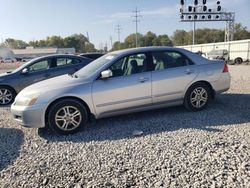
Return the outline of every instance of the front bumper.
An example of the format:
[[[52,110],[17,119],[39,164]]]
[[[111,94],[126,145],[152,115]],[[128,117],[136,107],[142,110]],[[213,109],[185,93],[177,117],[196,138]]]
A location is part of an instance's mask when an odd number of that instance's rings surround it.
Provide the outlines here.
[[[45,127],[45,115],[46,105],[44,104],[40,104],[38,105],[34,105],[30,107],[18,106],[12,105],[11,108],[11,112],[14,119],[17,123],[25,127],[34,128],[40,128]]]

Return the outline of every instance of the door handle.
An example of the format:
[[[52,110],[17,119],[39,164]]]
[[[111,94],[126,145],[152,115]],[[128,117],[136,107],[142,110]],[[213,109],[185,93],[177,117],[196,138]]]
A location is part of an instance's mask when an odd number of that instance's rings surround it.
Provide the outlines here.
[[[140,79],[139,77],[139,82],[142,83],[143,83],[149,80],[148,78],[141,77]]]

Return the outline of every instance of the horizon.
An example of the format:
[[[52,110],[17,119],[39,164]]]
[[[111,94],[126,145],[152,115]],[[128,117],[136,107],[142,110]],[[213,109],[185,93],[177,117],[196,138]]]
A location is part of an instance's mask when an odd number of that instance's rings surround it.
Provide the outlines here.
[[[121,42],[130,34],[135,33],[135,23],[133,23],[132,12],[137,7],[141,15],[140,19],[138,33],[145,34],[150,31],[158,35],[166,34],[171,37],[175,30],[184,30],[188,31],[192,30],[192,23],[181,23],[179,16],[179,1],[171,0],[167,2],[163,0],[148,1],[136,0],[128,0],[124,2],[115,3],[110,0],[104,2],[100,2],[96,0],[91,1],[87,0],[82,1],[78,0],[69,1],[63,0],[60,1],[56,0],[52,2],[48,0],[41,1],[33,0],[25,0],[21,1],[15,0],[8,1],[0,0],[2,7],[0,14],[2,21],[0,35],[2,41],[8,38],[12,38],[22,40],[26,42],[45,39],[46,37],[56,35],[64,38],[73,34],[77,34],[81,33],[85,36],[89,35],[90,42],[94,44],[97,50],[102,45],[108,44],[109,49],[111,45],[110,37],[112,37],[113,43],[118,40],[116,29],[117,24],[121,25]],[[221,6],[228,11],[236,13],[236,19],[235,23],[240,23],[245,27],[250,28],[250,13],[248,9],[250,2],[246,0],[221,0]],[[203,23],[196,23],[196,29],[210,28],[211,29],[225,29],[225,22],[205,22]],[[210,6],[216,6],[216,0],[206,0]],[[192,1],[186,0],[189,5]]]

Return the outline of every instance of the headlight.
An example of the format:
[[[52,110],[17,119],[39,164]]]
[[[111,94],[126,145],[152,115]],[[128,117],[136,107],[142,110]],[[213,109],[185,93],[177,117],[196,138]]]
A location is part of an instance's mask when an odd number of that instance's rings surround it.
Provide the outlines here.
[[[19,98],[15,101],[14,105],[19,106],[31,106],[37,101],[39,94],[35,93],[37,94],[33,94],[24,96],[17,97]]]

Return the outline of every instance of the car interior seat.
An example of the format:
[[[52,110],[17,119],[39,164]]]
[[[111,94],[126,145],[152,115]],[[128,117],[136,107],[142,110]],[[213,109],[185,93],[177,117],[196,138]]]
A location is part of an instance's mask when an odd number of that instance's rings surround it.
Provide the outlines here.
[[[138,64],[136,60],[131,60],[128,64],[126,71],[125,71],[124,75],[129,75],[134,74],[139,72],[139,68]]]

